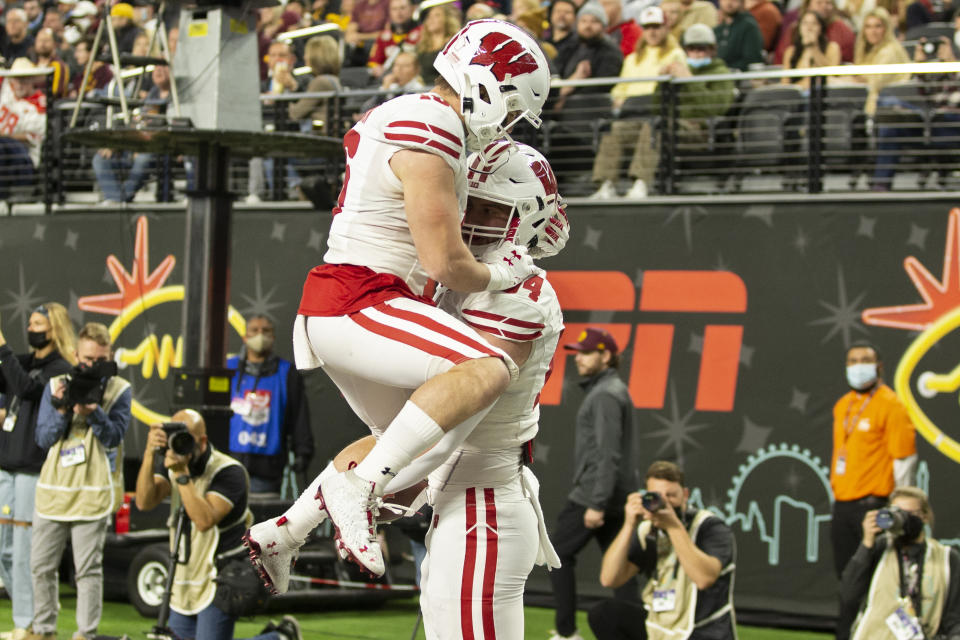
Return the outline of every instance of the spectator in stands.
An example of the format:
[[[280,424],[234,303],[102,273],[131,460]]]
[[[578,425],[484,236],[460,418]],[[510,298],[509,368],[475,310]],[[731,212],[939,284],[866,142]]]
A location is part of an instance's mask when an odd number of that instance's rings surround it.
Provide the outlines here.
[[[796,12],[788,12],[784,19],[783,25],[775,53],[774,60],[776,64],[782,64],[784,53],[792,42],[793,36],[799,16],[809,11],[813,11],[822,17],[827,25],[827,39],[838,44],[841,51],[841,60],[848,63],[854,61],[854,47],[857,36],[848,24],[838,14],[833,0],[804,0],[802,7]]]
[[[304,53],[305,62],[310,67],[312,75],[305,88],[306,93],[337,91],[342,89],[339,79],[341,64],[338,43],[333,37],[325,35],[311,37],[307,42]],[[321,133],[325,133],[330,130],[333,101],[329,98],[303,98],[289,105],[288,115],[291,120],[300,121],[307,120],[308,125],[300,130],[311,130]]]
[[[0,87],[0,199],[6,199],[10,187],[29,185],[33,183],[35,168],[39,166],[42,143],[46,132],[46,118],[47,100],[42,88],[45,81],[43,76],[29,74],[38,68],[27,58],[17,58],[10,69],[19,75],[3,78]]]
[[[342,32],[346,32],[350,19],[354,4],[353,0],[341,0],[338,7],[335,3],[328,5],[327,0],[314,0],[311,7],[311,12],[314,24],[334,23],[339,26]]]
[[[69,83],[69,69],[58,54],[58,49],[54,33],[50,28],[41,28],[37,34],[34,47],[34,61],[38,67],[48,67],[53,69],[52,86],[52,96],[58,98],[66,96]]]
[[[112,22],[116,35],[117,43],[117,47],[120,53],[131,53],[133,49],[134,43],[141,30],[135,20],[135,13],[132,5],[124,2],[120,2],[112,6],[110,13]]]
[[[884,9],[878,7],[865,16],[863,29],[857,38],[854,64],[859,65],[894,64],[910,62],[910,60],[904,48],[895,37],[889,13]],[[867,76],[852,76],[850,80],[868,85],[868,95],[864,110],[869,115],[873,115],[876,109],[877,99],[880,90],[887,85],[908,80],[909,74],[874,74]]]
[[[64,42],[72,48],[85,36],[90,35],[94,17],[97,15],[97,9],[95,4],[89,0],[80,0],[74,7],[72,11],[61,19]],[[56,12],[48,12],[44,23],[57,33],[57,25],[49,22],[56,22],[56,19],[51,20],[50,16],[61,16]],[[72,65],[71,60],[64,56],[65,60]]]
[[[707,142],[709,118],[725,114],[733,101],[735,86],[732,80],[718,80],[677,85],[676,101],[677,105],[676,141],[687,149]],[[713,28],[699,23],[688,28],[683,37],[683,46],[687,61],[673,61],[660,72],[678,77],[702,76],[729,73],[729,68],[716,54],[716,38]],[[628,172],[634,183],[626,198],[645,198],[653,183],[660,157],[659,142],[650,122],[646,119],[640,128],[635,150]],[[660,88],[654,94],[653,113],[659,113]],[[596,193],[597,197],[612,197],[615,192],[602,193],[602,189]],[[609,178],[609,174],[594,174],[605,180]],[[605,153],[602,148],[598,153],[598,157]]]
[[[641,33],[641,29],[633,19],[623,18],[623,0],[599,0],[606,13],[608,25],[606,29],[606,34],[619,46],[624,57],[630,55],[634,50]]]
[[[427,86],[422,77],[420,64],[417,56],[410,52],[401,52],[397,56],[390,72],[384,75],[381,84],[381,88],[390,92],[383,101],[387,100],[405,93],[421,91]]]
[[[712,28],[717,25],[718,21],[717,10],[714,4],[706,0],[680,0],[681,12],[677,21],[671,29],[672,34],[679,39],[680,39],[689,27],[694,24],[704,24]]]
[[[147,181],[154,164],[155,153],[118,151],[102,147],[93,158],[92,165],[100,188],[104,196],[103,205],[117,205],[121,203],[132,202],[137,193]],[[153,86],[147,96],[144,111],[152,115],[160,114],[164,111],[170,95],[170,82],[169,67],[156,64],[151,73]]]
[[[114,77],[110,66],[98,60],[94,60],[90,76],[87,83],[82,92],[80,90],[80,86],[83,80],[85,66],[90,58],[93,41],[93,38],[88,36],[77,42],[73,52],[77,67],[77,72],[71,75],[69,97],[77,97],[81,94],[85,96],[88,92],[105,88]]]
[[[799,23],[799,28],[794,30],[793,44],[786,50],[783,61],[783,68],[788,69],[800,69],[839,65],[841,61],[840,45],[827,39],[826,30],[826,22],[820,15],[812,11],[807,11],[802,17]],[[810,79],[806,78],[784,78],[780,81],[785,84],[795,83],[805,89],[809,89]]]
[[[923,26],[931,22],[952,22],[954,11],[956,5],[950,0],[942,0],[938,2],[925,2],[921,0],[914,0],[910,3],[906,0],[900,0],[906,3],[904,33],[912,29]]]
[[[304,91],[310,79],[304,76],[293,76],[293,70],[297,60],[289,41],[277,40],[270,44],[267,55],[268,77],[261,84],[261,93],[268,93],[276,95]],[[248,184],[248,195],[245,202],[252,203],[261,202],[267,190],[273,192],[274,166],[274,158],[251,157],[249,161]],[[285,102],[264,101],[264,106],[273,109],[281,109]],[[291,164],[288,164],[289,178],[296,179]]]
[[[28,25],[27,29],[30,35],[35,36],[42,26],[44,18],[44,11],[41,6],[39,0],[24,0],[23,7],[27,19]]]
[[[745,0],[719,0],[719,23],[714,29],[717,40],[717,55],[732,69],[747,71],[750,64],[763,63],[763,48],[762,35],[756,21],[750,13],[743,8]]]
[[[684,6],[681,0],[662,0],[659,6],[663,10],[665,23],[665,27],[675,38],[679,42],[682,35],[682,31],[677,35],[675,29],[684,10]]]
[[[379,35],[382,30],[388,26],[390,0],[356,0],[344,38],[345,42],[356,49],[365,50]]]
[[[770,0],[746,0],[745,7],[753,16],[757,22],[763,38],[763,49],[766,53],[772,51],[776,43],[776,39],[782,23],[782,16],[780,10],[776,4]]]
[[[433,68],[433,63],[438,53],[459,30],[462,26],[459,10],[453,4],[447,3],[433,6],[421,11],[422,28],[420,38],[416,45],[416,56],[421,77],[424,84],[432,87],[439,73]]]
[[[935,112],[936,116],[930,127],[930,147],[944,151],[945,162],[952,162],[951,154],[955,154],[960,133],[960,76],[954,73],[946,74],[926,74],[916,74],[915,78],[920,84],[925,99],[921,105],[884,97],[878,106],[891,106],[917,112],[924,121],[928,112]],[[878,155],[871,188],[876,191],[890,191],[901,148],[923,146],[923,130],[915,126],[880,124],[877,128],[877,145]],[[957,62],[951,40],[942,36],[936,44],[936,54],[928,57],[924,49],[925,38],[921,39],[914,51],[914,62]]]
[[[411,0],[390,0],[389,9],[389,23],[378,36],[373,46],[368,62],[372,75],[378,78],[382,77],[390,68],[396,55],[401,51],[415,51],[416,45],[420,38],[422,29],[413,18],[414,12],[414,6]]]
[[[492,7],[484,2],[476,2],[470,6],[465,13],[465,22],[483,19],[491,18],[495,17],[496,13]]]
[[[7,11],[4,29],[0,33],[0,55],[5,59],[7,66],[16,59],[29,57],[32,51],[33,43],[33,38],[28,31],[28,22],[27,15],[23,9],[14,8]]]
[[[641,127],[650,125],[639,116],[651,116],[649,110],[625,112],[624,103],[631,97],[652,95],[658,86],[655,82],[617,83],[611,92],[614,111],[619,117],[612,122],[611,131],[602,136],[593,169],[593,181],[601,186],[593,197],[599,199],[609,199],[617,196],[615,183],[619,175],[621,161],[626,149],[632,146],[640,134]],[[643,32],[634,52],[625,58],[620,77],[625,78],[652,77],[660,74],[662,70],[675,64],[685,64],[685,54],[676,39],[666,27],[664,13],[660,7],[652,6],[646,8],[640,15]],[[637,191],[629,193],[629,197],[641,197],[646,189],[646,183],[637,184]],[[639,173],[639,168],[632,165],[633,173]]]
[[[607,16],[602,6],[594,2],[587,2],[579,11],[577,17],[577,33],[580,43],[577,49],[561,71],[562,77],[569,80],[580,80],[590,78],[612,78],[618,76],[624,59],[619,47],[605,34]],[[588,87],[576,87],[566,86],[559,89],[559,97],[555,105],[556,109],[562,109],[571,94],[602,93],[609,91],[605,86]]]
[[[864,17],[877,6],[876,0],[841,0],[838,4],[838,10],[845,16],[850,19],[855,31],[859,33],[862,29]]]
[[[554,0],[550,7],[549,19],[550,23],[550,33],[547,41],[556,49],[557,55],[553,62],[556,69],[562,72],[578,48],[579,43],[576,31],[577,17],[577,7],[573,0]]]

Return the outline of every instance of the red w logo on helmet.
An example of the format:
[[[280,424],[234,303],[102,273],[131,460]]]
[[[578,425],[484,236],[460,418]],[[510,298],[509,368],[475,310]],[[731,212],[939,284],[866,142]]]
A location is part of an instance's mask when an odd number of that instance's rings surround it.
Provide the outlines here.
[[[483,37],[478,47],[477,52],[470,63],[485,66],[492,65],[491,71],[496,79],[502,82],[508,74],[515,77],[519,75],[536,71],[538,67],[536,60],[530,52],[521,44],[508,35],[498,32],[490,32]]]
[[[530,167],[541,182],[547,196],[558,194],[558,185],[554,174],[549,165],[539,160],[536,160],[530,163]]]

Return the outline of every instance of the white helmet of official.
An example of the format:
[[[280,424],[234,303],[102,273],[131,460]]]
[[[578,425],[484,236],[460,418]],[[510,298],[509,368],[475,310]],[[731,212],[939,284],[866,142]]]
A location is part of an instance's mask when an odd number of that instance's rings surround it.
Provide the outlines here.
[[[537,128],[541,125],[540,114],[549,92],[550,80],[547,60],[535,40],[519,27],[500,20],[485,19],[470,22],[459,31],[436,56],[434,67],[460,97],[461,107],[467,130],[467,147],[472,151],[479,151],[495,140],[506,137],[509,129],[523,118]]]
[[[465,241],[471,249],[480,253],[506,241],[527,247],[530,256],[536,259],[556,255],[566,245],[570,227],[558,189],[557,180],[548,162],[541,153],[527,145],[499,139],[468,158],[468,193],[470,197],[509,206],[511,210],[504,226],[484,226],[470,223],[466,218],[462,226]]]

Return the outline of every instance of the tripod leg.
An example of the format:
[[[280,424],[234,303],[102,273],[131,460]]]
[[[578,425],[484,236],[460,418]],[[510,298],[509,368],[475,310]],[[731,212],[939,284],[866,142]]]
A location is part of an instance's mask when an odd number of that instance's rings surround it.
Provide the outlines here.
[[[117,80],[119,97],[121,105],[121,112],[125,126],[130,126],[130,112],[127,103],[125,89],[123,81],[122,70],[119,60],[119,54],[116,36],[109,13],[107,13],[105,20],[106,28],[111,49],[114,76]]]
[[[92,73],[92,67],[96,60],[106,19],[102,18],[98,26],[95,36],[93,46],[89,53],[89,58],[85,66],[83,78],[71,118],[69,128],[74,128],[77,122],[81,103],[85,95],[88,82]],[[104,11],[108,12],[109,8],[105,6]]]

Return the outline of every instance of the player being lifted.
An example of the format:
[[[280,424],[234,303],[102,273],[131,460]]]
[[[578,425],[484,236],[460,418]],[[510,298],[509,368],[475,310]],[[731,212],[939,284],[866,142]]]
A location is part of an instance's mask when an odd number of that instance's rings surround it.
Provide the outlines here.
[[[459,292],[503,291],[539,273],[524,247],[506,243],[479,263],[461,239],[460,221],[466,200],[466,150],[483,150],[490,142],[506,137],[511,126],[524,119],[536,126],[549,89],[548,65],[536,42],[518,27],[492,19],[468,23],[437,56],[438,84],[430,93],[402,96],[371,110],[343,137],[348,166],[330,230],[324,263],[309,272],[294,327],[294,351],[298,369],[322,367],[379,441],[356,469],[324,477],[313,487],[335,527],[341,551],[375,575],[384,573],[383,557],[373,528],[378,499],[388,481],[451,430],[471,431],[519,371],[508,354],[484,341],[473,328],[435,307],[424,289],[431,280]],[[255,559],[292,547],[304,536],[284,524],[251,531],[246,541]]]
[[[413,461],[403,474],[415,481],[430,471],[428,497],[436,518],[427,538],[428,553],[422,568],[421,599],[427,638],[497,637],[523,638],[523,595],[526,579],[535,564],[560,565],[547,536],[538,499],[539,483],[523,462],[529,444],[538,431],[539,399],[563,325],[559,301],[545,275],[534,275],[506,291],[465,294],[443,291],[440,306],[474,327],[487,342],[504,350],[519,367],[519,374],[473,431],[457,429],[445,435],[433,449]],[[535,149],[501,140],[469,159],[469,195],[463,227],[464,240],[477,256],[498,251],[505,242],[527,246],[533,258],[553,256],[564,246],[570,229],[559,201],[556,181],[547,161]],[[285,515],[252,528],[252,537],[275,540],[279,531],[304,536],[326,517],[309,489]],[[259,560],[262,575],[279,591],[286,590],[292,552],[265,554]],[[333,463],[341,469],[361,459],[373,445],[372,435],[347,447]],[[386,491],[393,494],[411,483],[400,476],[387,483]],[[329,468],[322,475],[336,472]]]

